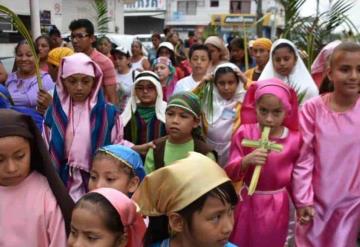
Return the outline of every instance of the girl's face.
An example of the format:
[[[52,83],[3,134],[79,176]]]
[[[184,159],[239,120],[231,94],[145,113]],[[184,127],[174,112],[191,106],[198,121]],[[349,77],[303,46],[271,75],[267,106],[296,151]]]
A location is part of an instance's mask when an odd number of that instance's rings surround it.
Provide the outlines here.
[[[339,52],[335,55],[328,71],[328,76],[330,80],[334,83],[335,92],[345,96],[353,97],[351,96],[357,96],[360,91],[360,52],[349,52],[343,51],[345,52]]]
[[[19,184],[28,176],[30,172],[31,154],[30,144],[25,138],[16,136],[9,136],[0,138],[0,186],[14,186]]]
[[[234,73],[235,72],[229,72],[219,75],[215,83],[216,86],[222,98],[226,99],[224,100],[229,100],[234,96],[239,83]]]
[[[133,42],[131,46],[131,51],[133,55],[137,55],[141,54],[142,50],[141,52],[141,47],[139,43],[137,42]]]
[[[100,207],[89,202],[83,202],[80,206],[75,208],[72,213],[71,226],[71,231],[68,240],[68,247],[75,247],[79,246],[84,247],[108,247],[121,246],[118,236],[107,228],[104,222],[105,218]]]
[[[15,61],[19,71],[27,74],[34,73],[35,71],[35,60],[31,52],[30,46],[27,44],[23,44],[19,46],[16,52],[16,56]]]
[[[271,127],[273,132],[280,128],[282,126],[286,113],[285,108],[284,110],[283,105],[279,99],[275,96],[271,94],[265,94],[257,101],[256,106],[256,111],[257,119],[261,127]]]
[[[273,53],[273,56],[272,60],[275,71],[281,75],[282,76],[289,76],[293,69],[296,63],[296,57],[292,50],[289,49],[291,48],[284,47],[276,49]]]
[[[115,55],[114,58],[114,64],[116,69],[121,73],[129,69],[130,68],[129,65],[130,63],[129,58],[124,55]]]
[[[221,57],[221,52],[218,48],[213,45],[209,44],[205,45],[208,47],[210,54],[211,61],[214,65],[215,64],[220,61]]]
[[[108,55],[110,52],[112,47],[110,42],[109,42],[105,39],[101,39],[101,40],[98,45],[97,48],[100,52],[106,55]]]
[[[37,41],[36,46],[37,44],[37,48],[39,52],[39,58],[42,60],[47,59],[49,51],[50,51],[50,45],[45,38],[41,38]]]
[[[210,62],[209,57],[207,51],[203,50],[195,50],[192,55],[190,62],[192,69],[192,73],[196,75],[205,75],[206,73]]]
[[[197,211],[193,214],[192,219],[192,225],[190,230],[186,225],[183,232],[189,242],[194,243],[193,246],[204,247],[222,247],[226,245],[228,241],[234,225],[234,207],[227,202],[223,202],[218,198],[210,196],[206,199],[203,207],[201,211]]]
[[[194,117],[194,115],[187,111],[181,108],[177,107],[171,107],[166,110],[166,122],[165,127],[166,125],[166,130],[172,141],[183,140],[185,140],[192,136],[192,130],[197,127],[198,127],[199,123],[198,119]]]
[[[126,166],[125,164],[119,164],[120,161],[117,161],[112,158],[102,158],[98,159],[95,159],[92,164],[92,168],[90,172],[89,187],[89,191],[96,189],[104,187],[109,188],[113,188],[122,192],[125,194],[134,193],[139,183],[139,178],[135,176],[136,177],[131,177],[131,168]],[[121,166],[124,166],[123,170]]]
[[[145,80],[138,82],[135,86],[135,93],[140,102],[141,105],[144,106],[151,106],[155,105],[155,104],[157,96],[156,86],[150,81]]]
[[[94,78],[90,76],[78,73],[70,76],[62,80],[67,91],[71,98],[74,102],[83,102],[87,99],[91,92],[94,84]]]
[[[171,54],[170,50],[165,47],[161,47],[159,51],[159,55],[157,56],[162,57],[166,57],[170,58],[171,56]]]
[[[158,63],[160,64],[155,65],[154,72],[158,75],[161,82],[166,82],[166,81],[168,78],[170,74],[170,71],[168,66],[164,64]]]
[[[232,59],[233,60],[237,62],[241,62],[243,59],[245,55],[244,49],[243,49],[236,47],[232,47],[231,50],[230,54]]]

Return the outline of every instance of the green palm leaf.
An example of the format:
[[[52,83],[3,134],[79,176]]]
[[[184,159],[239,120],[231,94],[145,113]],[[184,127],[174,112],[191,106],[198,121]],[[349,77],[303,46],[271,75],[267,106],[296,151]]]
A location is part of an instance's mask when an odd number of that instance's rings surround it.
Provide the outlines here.
[[[106,1],[104,0],[94,0],[93,4],[92,5],[96,12],[97,28],[99,33],[104,33],[108,32],[108,24],[111,20],[111,18],[107,15],[108,11]]]
[[[31,35],[28,31],[21,19],[11,10],[3,5],[0,5],[0,12],[5,14],[9,16],[13,25],[19,32],[24,38],[30,46],[31,52],[34,57],[35,61],[35,68],[37,79],[39,89],[43,88],[42,87],[42,80],[40,72],[39,63],[39,58],[36,52],[35,45],[33,39]]]

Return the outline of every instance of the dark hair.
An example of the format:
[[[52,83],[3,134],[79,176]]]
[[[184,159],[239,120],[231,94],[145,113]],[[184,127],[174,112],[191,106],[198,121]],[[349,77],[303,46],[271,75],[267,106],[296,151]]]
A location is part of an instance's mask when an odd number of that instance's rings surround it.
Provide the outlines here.
[[[124,233],[124,227],[119,214],[117,211],[106,198],[102,195],[98,193],[94,192],[92,192],[85,194],[76,204],[74,210],[77,208],[81,208],[86,207],[85,203],[89,201],[90,204],[97,205],[99,210],[101,210],[101,214],[103,215],[104,220],[104,224],[107,228],[110,231],[118,235],[118,240]]]
[[[296,52],[292,46],[287,43],[282,43],[280,44],[274,48],[273,52],[272,53],[273,56],[276,50],[277,51],[279,49],[284,48],[288,48],[291,53],[293,53],[293,54],[295,58],[296,61],[297,59],[297,57]]]
[[[87,19],[76,19],[78,20],[74,20],[70,23],[69,28],[72,32],[73,31],[80,28],[85,28],[86,32],[90,35],[94,35],[94,27],[92,23],[92,22]]]
[[[234,206],[238,203],[238,197],[236,192],[231,182],[227,181],[206,193],[190,204],[178,212],[186,222],[187,225],[191,232],[192,224],[193,214],[202,210],[205,203],[208,197],[214,197],[220,199],[224,204],[229,203]],[[145,234],[144,239],[144,247],[147,247],[156,242],[166,239],[170,237],[168,226],[169,224],[168,217],[163,215],[164,216],[153,217],[149,217],[149,225]]]
[[[329,61],[330,67],[332,66],[335,59],[338,55],[337,53],[342,52],[360,52],[360,45],[354,42],[353,42],[345,41],[347,42],[342,42],[337,46],[336,46],[331,55]]]
[[[35,39],[35,49],[37,54],[39,54],[38,45],[36,44],[40,41],[38,40],[45,39],[49,46],[50,48],[50,44],[51,42],[49,36],[45,35],[41,35]]]
[[[215,85],[216,83],[216,82],[221,75],[228,73],[233,73],[235,75],[237,82],[239,82],[239,78],[240,79],[237,73],[232,68],[228,67],[222,67],[218,69],[217,68],[214,78]]]
[[[96,45],[99,45],[101,41],[106,40],[109,44],[110,42],[111,48],[111,50],[116,48],[117,46],[117,45],[111,42],[111,40],[106,36],[104,35],[100,37],[96,40]]]
[[[235,48],[243,50],[245,50],[245,46],[244,41],[242,38],[236,37],[237,38],[233,38],[228,46],[229,53],[231,50]],[[247,52],[248,58],[248,63],[251,64],[252,64],[252,60],[253,62],[251,55],[248,53]],[[245,54],[241,61],[241,64],[245,64]],[[231,62],[235,62],[237,61],[233,61],[231,58]]]
[[[57,27],[54,25],[53,25],[48,34],[50,36],[57,35],[55,36],[61,37],[61,34]]]
[[[152,34],[151,38],[156,38],[160,40],[161,40],[161,35],[158,33],[156,32]]]
[[[170,54],[170,58],[169,59],[171,60],[172,64],[174,67],[177,66],[178,66],[177,60],[175,59],[175,55],[174,51],[173,51],[168,48],[164,46],[162,46],[157,49],[156,58],[158,58],[160,53],[161,49],[166,49],[168,50]]]
[[[210,57],[210,53],[208,47],[206,45],[202,44],[194,44],[190,47],[189,52],[189,58],[190,60],[192,56],[195,51],[200,50],[204,50],[207,54],[209,59],[211,59]]]

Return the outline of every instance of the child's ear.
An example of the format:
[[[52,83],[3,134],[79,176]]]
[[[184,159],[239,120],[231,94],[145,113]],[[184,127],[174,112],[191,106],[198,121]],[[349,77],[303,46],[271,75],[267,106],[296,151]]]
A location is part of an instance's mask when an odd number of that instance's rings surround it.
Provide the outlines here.
[[[132,177],[129,181],[128,186],[128,193],[134,193],[138,187],[140,182],[140,178],[137,176]]]
[[[332,73],[331,66],[328,66],[326,69],[326,74],[330,81],[332,81]]]
[[[193,128],[194,129],[198,127],[200,123],[200,118],[194,117],[194,121]]]
[[[179,233],[184,231],[185,226],[185,222],[183,218],[180,214],[173,212],[168,214],[169,224],[170,230],[175,233]]]
[[[120,238],[118,238],[115,244],[115,246],[119,247],[123,247],[127,246],[128,240],[128,235],[126,231]]]

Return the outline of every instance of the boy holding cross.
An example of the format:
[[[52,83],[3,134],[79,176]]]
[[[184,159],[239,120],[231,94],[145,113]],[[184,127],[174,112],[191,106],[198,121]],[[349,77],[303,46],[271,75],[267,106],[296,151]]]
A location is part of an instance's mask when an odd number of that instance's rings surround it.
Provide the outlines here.
[[[241,111],[242,124],[233,137],[230,150],[229,163],[224,167],[228,175],[234,182],[243,180],[243,186],[240,191],[241,202],[237,205],[235,212],[235,226],[229,241],[239,246],[255,247],[276,246],[284,246],[288,230],[289,210],[289,197],[287,188],[290,184],[294,164],[299,154],[301,139],[298,129],[298,110],[297,99],[295,91],[280,80],[273,78],[252,84],[246,94]],[[260,174],[255,174],[257,169]]]

